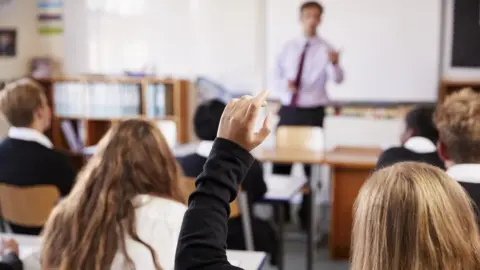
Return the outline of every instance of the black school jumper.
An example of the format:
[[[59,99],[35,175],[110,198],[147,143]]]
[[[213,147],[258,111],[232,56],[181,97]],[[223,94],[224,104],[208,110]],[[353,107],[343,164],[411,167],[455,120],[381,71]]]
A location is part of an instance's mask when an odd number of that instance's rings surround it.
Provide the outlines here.
[[[12,253],[8,253],[5,257],[4,255],[2,259],[0,262],[0,270],[23,270],[23,264],[16,254]]]
[[[255,249],[259,251],[265,251],[271,255],[272,264],[275,264],[277,257],[277,237],[275,232],[268,222],[259,219],[251,215],[251,221],[254,244]],[[261,163],[255,160],[249,170],[242,184],[242,189],[247,193],[250,207],[253,203],[261,199],[268,190],[263,178],[263,168]],[[243,224],[240,216],[228,220],[228,232],[227,243],[228,249],[239,250],[246,250],[244,235],[243,230]],[[178,159],[184,172],[187,177],[196,177],[201,173],[208,158],[195,153]]]
[[[428,163],[429,164],[445,170],[445,166],[443,161],[439,158],[437,150],[433,152],[427,153],[418,153],[404,147],[400,146],[401,147],[393,147],[388,149],[382,153],[378,160],[376,165],[376,169],[380,169],[394,164],[398,162],[402,162],[407,161]]]
[[[212,150],[205,164],[203,171],[196,180],[196,191],[190,196],[188,209],[185,214],[176,251],[175,270],[201,269],[206,270],[237,270],[242,268],[232,266],[228,261],[226,254],[228,229],[229,203],[234,200],[238,191],[238,187],[243,181],[255,159],[244,149],[231,141],[217,138],[214,143]]]
[[[0,183],[23,187],[43,185],[53,185],[57,187],[62,197],[68,195],[73,185],[76,173],[67,156],[64,155],[37,142],[10,138],[6,138],[0,144]],[[25,227],[9,223],[14,233],[23,234],[38,235],[42,228]]]

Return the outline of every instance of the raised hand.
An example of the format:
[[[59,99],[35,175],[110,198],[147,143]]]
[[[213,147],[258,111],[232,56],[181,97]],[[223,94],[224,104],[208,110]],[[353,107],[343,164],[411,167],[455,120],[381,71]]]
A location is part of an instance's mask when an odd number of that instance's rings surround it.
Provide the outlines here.
[[[236,143],[248,151],[252,150],[263,142],[271,132],[268,124],[270,116],[267,116],[264,120],[261,129],[257,132],[253,132],[255,120],[261,107],[264,103],[269,93],[268,91],[264,91],[254,97],[246,96],[241,97],[243,98],[231,100],[227,105],[222,115],[217,133],[217,137],[226,139]]]

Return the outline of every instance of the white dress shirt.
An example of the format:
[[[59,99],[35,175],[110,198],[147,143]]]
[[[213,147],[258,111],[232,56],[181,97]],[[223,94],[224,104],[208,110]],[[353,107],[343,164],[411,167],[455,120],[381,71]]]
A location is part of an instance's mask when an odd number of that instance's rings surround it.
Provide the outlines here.
[[[184,215],[187,209],[185,205],[169,199],[147,195],[140,195],[134,198],[134,204],[139,206],[136,209],[136,225],[139,238],[151,246],[156,253],[157,259],[163,270],[173,270],[176,249],[179,235]],[[127,239],[126,248],[129,255],[135,264],[135,268],[140,270],[155,269],[153,263],[151,254],[145,246],[131,239]],[[124,264],[124,257],[119,251],[112,264],[111,270],[120,270],[125,269]]]
[[[19,140],[29,141],[36,142],[48,148],[53,148],[53,144],[48,137],[43,134],[35,129],[19,127],[10,127],[9,131],[8,132],[8,137]]]
[[[328,80],[332,80],[337,83],[342,83],[344,76],[343,71],[339,65],[333,65],[328,58],[328,52],[333,49],[326,41],[317,36],[309,39],[303,37],[294,39],[286,43],[276,61],[274,74],[276,91],[278,92],[282,105],[290,105],[292,97],[292,93],[288,90],[288,81],[294,81],[297,76],[301,55],[308,40],[309,45],[305,57],[297,103],[297,107],[315,107],[328,104],[329,100],[326,90],[326,84]]]
[[[480,182],[480,164],[455,164],[448,168],[446,172],[452,178],[460,182],[469,183],[479,184]]]
[[[403,146],[407,149],[411,151],[419,154],[423,154],[432,153],[437,151],[437,148],[435,144],[430,140],[424,137],[416,136],[410,138],[405,142]]]

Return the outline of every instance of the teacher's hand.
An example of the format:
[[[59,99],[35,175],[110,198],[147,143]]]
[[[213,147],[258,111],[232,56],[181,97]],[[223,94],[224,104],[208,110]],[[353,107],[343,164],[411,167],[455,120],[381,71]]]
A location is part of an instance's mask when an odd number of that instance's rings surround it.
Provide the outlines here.
[[[270,91],[264,91],[254,97],[246,96],[241,97],[243,98],[231,100],[227,105],[222,115],[217,133],[217,137],[229,140],[239,145],[248,151],[252,150],[263,142],[270,133],[270,129],[268,125],[269,119],[269,115],[264,119],[262,127],[258,132],[253,132],[254,123],[260,109],[264,103]]]
[[[294,81],[293,80],[289,80],[288,83],[288,88],[290,92],[295,93],[297,90],[297,88]]]
[[[334,65],[337,65],[339,61],[340,52],[338,51],[334,51],[332,50],[328,52],[328,58],[330,62]]]

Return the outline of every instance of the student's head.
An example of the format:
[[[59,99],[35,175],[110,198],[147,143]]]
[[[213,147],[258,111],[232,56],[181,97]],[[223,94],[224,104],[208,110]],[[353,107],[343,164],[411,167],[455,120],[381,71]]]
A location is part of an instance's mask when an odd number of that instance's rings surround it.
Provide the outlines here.
[[[480,93],[474,91],[470,89],[463,89],[446,97],[443,103],[437,107],[434,119],[440,136],[438,146],[440,156],[447,162],[455,164],[462,163],[480,163]]]
[[[454,269],[480,269],[480,240],[476,216],[471,201],[459,184],[447,176],[442,170],[423,163],[403,162],[387,167],[376,172],[364,184],[356,200],[352,238],[352,270],[408,270],[429,269],[433,270]]]
[[[0,110],[12,126],[17,127],[33,128],[41,132],[45,131],[50,127],[51,121],[51,112],[43,87],[32,80],[28,79],[22,79],[5,85],[5,87],[0,92]]]
[[[419,136],[424,137],[430,139],[433,143],[437,143],[438,139],[438,132],[433,121],[434,107],[432,106],[417,106],[407,113],[405,120],[405,128],[401,136],[401,144],[405,143],[408,139],[415,136]]]
[[[222,101],[215,99],[200,104],[196,110],[194,117],[194,129],[197,137],[202,140],[210,141],[216,138],[218,128],[222,114],[226,106]]]
[[[316,34],[317,28],[320,23],[323,12],[323,6],[315,1],[308,1],[301,5],[300,10],[300,18],[303,28],[304,34],[308,36],[312,36]]]
[[[184,197],[180,188],[181,171],[161,132],[154,123],[142,120],[127,120],[111,128],[99,144],[97,151],[78,176],[73,191],[54,210],[47,223],[44,230],[44,243],[42,253],[42,259],[43,269],[78,269],[79,264],[84,269],[109,269],[117,251],[125,255],[126,263],[131,265],[131,261],[125,250],[125,241],[130,238],[138,242],[149,250],[155,265],[159,266],[155,253],[151,247],[138,238],[138,234],[135,227],[135,208],[144,203],[134,199],[137,195],[146,194],[170,199],[184,203]]]

